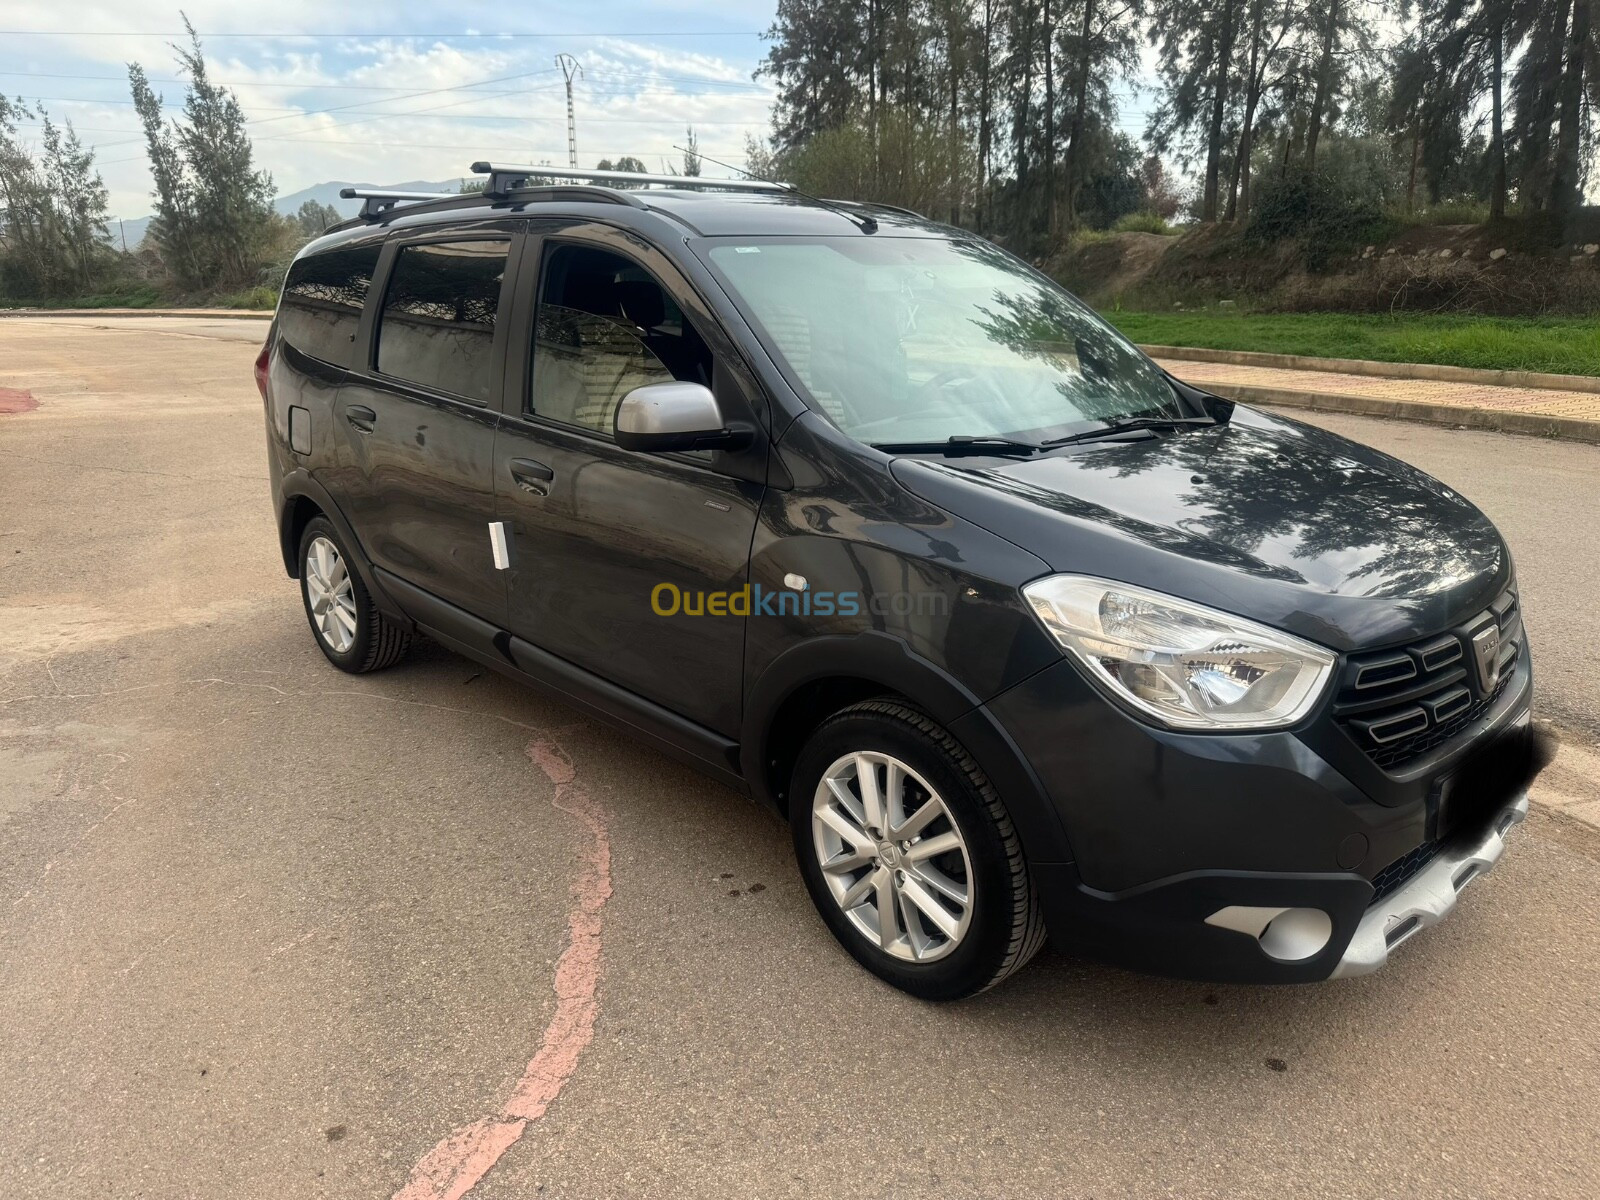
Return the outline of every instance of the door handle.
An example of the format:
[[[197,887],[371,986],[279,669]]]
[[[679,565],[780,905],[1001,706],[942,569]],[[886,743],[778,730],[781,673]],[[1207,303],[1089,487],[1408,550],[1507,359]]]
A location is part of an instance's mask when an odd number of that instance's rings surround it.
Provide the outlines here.
[[[521,489],[530,494],[541,496],[548,495],[550,483],[554,480],[554,472],[550,467],[531,459],[517,458],[511,460],[509,466],[511,475]]]
[[[346,409],[346,419],[356,429],[365,432],[372,432],[377,416],[375,411],[365,406],[357,405],[349,405]]]

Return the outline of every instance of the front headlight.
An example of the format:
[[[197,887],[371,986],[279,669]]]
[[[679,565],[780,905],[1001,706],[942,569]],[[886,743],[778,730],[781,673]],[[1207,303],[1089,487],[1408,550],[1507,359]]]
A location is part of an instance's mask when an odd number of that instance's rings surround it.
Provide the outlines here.
[[[1330,650],[1248,620],[1136,586],[1082,576],[1056,575],[1027,584],[1022,591],[1044,626],[1094,677],[1121,698],[1166,726],[1189,729],[1255,729],[1288,726],[1303,718],[1315,704],[1331,674],[1337,657]]]

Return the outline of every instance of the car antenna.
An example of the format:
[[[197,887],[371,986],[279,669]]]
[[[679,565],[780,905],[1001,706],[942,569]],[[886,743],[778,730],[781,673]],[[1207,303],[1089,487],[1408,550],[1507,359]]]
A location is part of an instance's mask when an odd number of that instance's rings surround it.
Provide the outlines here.
[[[801,190],[791,183],[781,183],[781,187],[799,197],[810,201],[842,216],[854,223],[865,233],[875,233],[878,228],[878,221],[869,214],[850,211],[838,203],[815,196]],[[674,145],[673,149],[687,154],[691,153],[700,158],[759,181],[777,184],[778,182],[744,168],[738,167],[714,158],[699,151]]]

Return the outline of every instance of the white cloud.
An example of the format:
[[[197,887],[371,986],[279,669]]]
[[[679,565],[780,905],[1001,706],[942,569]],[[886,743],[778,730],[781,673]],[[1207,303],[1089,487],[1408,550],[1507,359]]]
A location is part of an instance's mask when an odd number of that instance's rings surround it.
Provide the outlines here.
[[[742,36],[658,37],[643,36],[428,38],[405,34],[500,28],[510,20],[503,9],[479,16],[472,5],[404,4],[363,11],[304,0],[281,0],[265,10],[214,0],[186,0],[184,8],[202,35],[211,76],[230,85],[247,111],[257,164],[271,172],[280,195],[333,178],[380,182],[457,177],[477,158],[565,162],[565,92],[553,56],[565,50],[585,67],[575,89],[580,163],[632,153],[653,167],[680,157],[672,147],[692,124],[707,155],[738,162],[746,133],[764,134],[770,120],[771,88],[750,78],[766,47],[749,33],[770,25],[775,0],[715,5],[696,0],[592,6],[582,14],[561,13],[559,27],[596,35],[607,29],[744,31]],[[154,82],[176,76],[169,35],[182,27],[175,5],[91,0],[73,9],[69,33],[60,6],[27,0],[8,6],[7,27],[51,33],[11,39],[7,62],[25,75],[0,75],[0,90],[44,97],[53,117],[72,120],[86,143],[94,145],[115,214],[126,217],[148,214],[150,183],[143,142],[126,83],[126,63],[140,61]],[[232,37],[238,33],[309,34],[354,30],[374,37]],[[182,84],[156,82],[170,113],[181,108]],[[512,14],[528,31],[539,30],[536,16]],[[154,30],[132,36],[105,36],[131,30]],[[51,79],[46,74],[90,77]]]

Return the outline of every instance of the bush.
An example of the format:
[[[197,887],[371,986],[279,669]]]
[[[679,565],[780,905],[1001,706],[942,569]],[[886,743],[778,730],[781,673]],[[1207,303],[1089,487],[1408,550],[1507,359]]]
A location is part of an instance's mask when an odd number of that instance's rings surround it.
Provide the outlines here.
[[[1290,241],[1300,244],[1310,271],[1323,272],[1337,253],[1361,242],[1381,240],[1383,216],[1379,189],[1368,186],[1360,176],[1342,172],[1298,170],[1264,182],[1251,214],[1247,237],[1259,247]]]
[[[964,166],[974,152],[965,138],[952,139],[942,125],[895,112],[880,115],[876,147],[867,125],[861,119],[817,134],[785,156],[780,169],[797,187],[811,195],[891,204],[937,218],[971,210],[976,179]]]
[[[1441,203],[1400,219],[1405,223],[1432,226],[1458,226],[1487,224],[1490,217],[1490,206],[1487,202],[1468,200]]]
[[[241,291],[219,296],[216,301],[217,306],[227,308],[262,310],[270,310],[276,307],[278,293],[275,288],[264,286],[258,286]]]
[[[1136,212],[1121,217],[1113,227],[1113,231],[1121,233],[1136,232],[1170,236],[1174,235],[1175,231],[1163,217],[1151,212]]]

